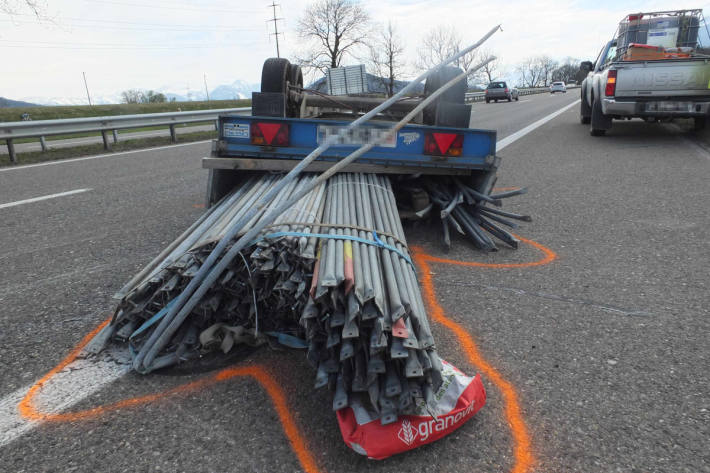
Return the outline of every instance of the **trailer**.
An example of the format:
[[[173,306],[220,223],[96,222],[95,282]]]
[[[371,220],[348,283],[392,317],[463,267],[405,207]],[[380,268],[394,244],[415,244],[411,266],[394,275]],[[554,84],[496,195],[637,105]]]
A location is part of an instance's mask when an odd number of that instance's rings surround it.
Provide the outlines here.
[[[254,92],[252,99],[252,116],[220,115],[218,122],[219,136],[212,144],[211,156],[203,158],[202,164],[209,172],[206,202],[207,207],[216,203],[253,172],[284,172],[293,169],[300,161],[329,137],[341,133],[352,120],[380,105],[385,99],[374,97],[329,96],[304,89],[301,67],[281,58],[272,58],[265,61],[262,72],[261,92]],[[404,176],[456,176],[477,192],[485,195],[490,194],[500,160],[496,155],[496,131],[469,128],[471,106],[464,103],[465,81],[448,90],[387,142],[375,147],[344,168],[342,172],[382,173]],[[455,67],[445,67],[427,79],[424,89],[424,97],[411,97],[400,100],[367,124],[344,134],[316,160],[305,168],[304,172],[322,172],[363,145],[384,135],[395,121],[414,109],[420,102],[462,71]],[[420,200],[414,204],[415,212],[425,208],[429,202]]]

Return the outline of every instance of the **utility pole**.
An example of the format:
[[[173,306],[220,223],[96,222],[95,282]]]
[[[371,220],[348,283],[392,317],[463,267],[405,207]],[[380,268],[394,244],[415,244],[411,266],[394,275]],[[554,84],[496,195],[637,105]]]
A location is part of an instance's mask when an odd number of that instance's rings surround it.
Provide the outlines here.
[[[271,33],[271,35],[275,35],[276,41],[277,57],[280,57],[279,42],[279,34],[284,34],[278,32],[277,25],[277,20],[283,20],[283,18],[276,18],[276,7],[281,5],[274,2],[276,1],[272,1],[272,4],[266,8],[273,8],[273,19],[267,21],[274,23],[274,33]]]
[[[86,78],[85,72],[82,72],[85,85],[86,92],[89,105],[90,106],[92,105],[88,87],[87,83]]]
[[[207,100],[209,103],[210,99],[207,84],[206,77],[206,73],[203,74],[205,89]]]

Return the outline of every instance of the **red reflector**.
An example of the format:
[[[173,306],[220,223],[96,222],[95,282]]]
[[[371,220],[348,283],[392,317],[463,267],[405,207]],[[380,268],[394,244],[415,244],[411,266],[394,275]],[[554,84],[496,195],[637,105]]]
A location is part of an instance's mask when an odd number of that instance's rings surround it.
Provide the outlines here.
[[[463,142],[463,134],[451,133],[432,132],[425,135],[425,143],[424,150],[425,154],[438,155],[460,156],[462,152]]]
[[[289,146],[289,125],[287,124],[270,122],[257,122],[255,123],[251,123],[250,129],[251,141],[252,144],[274,146]]]
[[[615,96],[615,91],[617,75],[617,70],[609,70],[608,72],[606,85],[605,88],[605,96]]]

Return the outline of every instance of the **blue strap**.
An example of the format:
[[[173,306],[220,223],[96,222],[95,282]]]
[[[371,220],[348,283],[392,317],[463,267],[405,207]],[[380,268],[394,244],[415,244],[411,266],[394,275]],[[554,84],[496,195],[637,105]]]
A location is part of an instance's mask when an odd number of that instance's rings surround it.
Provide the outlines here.
[[[283,345],[291,348],[300,349],[304,349],[308,348],[308,344],[302,339],[295,336],[280,332],[271,331],[267,332],[264,332],[268,335],[276,338],[279,343]]]
[[[267,239],[278,238],[287,236],[302,237],[314,237],[328,239],[345,240],[349,240],[374,246],[389,250],[397,254],[413,267],[415,267],[410,257],[395,247],[385,243],[378,237],[377,233],[373,230],[374,241],[354,236],[346,235],[311,233],[288,231],[277,232],[264,235],[252,241],[250,245],[262,240]]]
[[[173,299],[166,304],[162,309],[149,319],[146,321],[136,330],[130,335],[129,340],[132,340],[134,336],[138,335],[153,325],[159,320],[166,315],[176,299]]]

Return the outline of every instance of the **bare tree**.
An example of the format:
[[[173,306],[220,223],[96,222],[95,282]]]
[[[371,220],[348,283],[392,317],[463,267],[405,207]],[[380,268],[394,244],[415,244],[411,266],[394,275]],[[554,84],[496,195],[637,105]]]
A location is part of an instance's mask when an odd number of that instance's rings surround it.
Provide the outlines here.
[[[527,58],[517,66],[517,70],[521,77],[524,87],[547,87],[552,80],[553,72],[558,68],[558,62],[546,55],[541,56],[531,57]]]
[[[419,55],[415,65],[421,69],[429,69],[437,65],[462,49],[462,40],[457,30],[450,26],[444,25],[439,25],[430,31],[424,38],[419,48]],[[480,62],[479,54],[475,50],[466,54],[451,64],[455,66],[465,70],[475,63]],[[481,74],[480,70],[468,77],[468,83],[471,84],[481,80]]]
[[[385,26],[383,25],[370,48],[370,64],[372,69],[386,90],[388,97],[391,97],[394,93],[394,85],[397,78],[402,74],[405,65],[403,57],[404,53],[404,47],[395,27],[391,21]]]
[[[20,14],[28,9],[38,18],[42,18],[44,14],[44,10],[46,9],[46,2],[39,0],[0,0],[0,13],[4,13],[11,16]]]
[[[495,59],[485,65],[481,68],[480,73],[481,78],[485,80],[489,83],[496,79],[499,73],[499,59]],[[485,61],[496,55],[490,50],[481,50],[477,55],[477,59],[481,62]]]
[[[552,81],[562,81],[566,83],[569,83],[577,80],[577,76],[580,70],[580,60],[568,56],[562,64],[553,71],[552,76]]]
[[[129,89],[121,93],[121,99],[123,103],[131,104],[144,102],[144,96],[143,92],[137,89]]]
[[[296,61],[303,67],[324,71],[328,68],[339,67],[346,56],[355,56],[358,48],[367,45],[366,40],[370,31],[370,16],[356,0],[317,0],[308,7],[303,16],[298,22],[297,30],[301,38],[310,41],[310,47],[302,57],[298,57]]]
[[[537,57],[543,74],[542,76],[543,82],[543,87],[547,87],[552,81],[553,72],[557,69],[559,65],[557,61],[553,59],[546,55]]]

